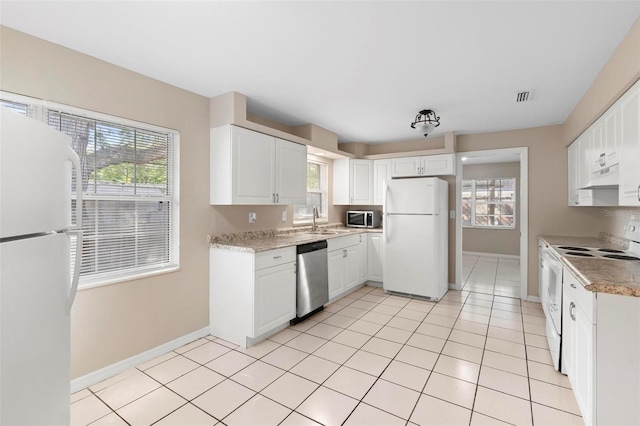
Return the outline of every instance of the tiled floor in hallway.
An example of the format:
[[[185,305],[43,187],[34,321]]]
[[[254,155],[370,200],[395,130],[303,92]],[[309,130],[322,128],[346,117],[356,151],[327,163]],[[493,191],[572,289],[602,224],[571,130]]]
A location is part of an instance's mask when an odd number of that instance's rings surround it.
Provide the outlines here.
[[[520,298],[520,265],[518,259],[514,259],[501,257],[463,254],[462,268],[463,282],[464,283],[463,290],[509,297]]]
[[[380,288],[365,286],[326,307],[325,311],[248,349],[243,349],[210,335],[131,370],[72,395],[72,425],[79,425],[286,425],[471,425],[506,424],[529,425],[564,425],[583,424],[567,378],[553,369],[544,334],[545,318],[539,305],[501,296],[462,291],[451,291],[438,303],[387,295]]]

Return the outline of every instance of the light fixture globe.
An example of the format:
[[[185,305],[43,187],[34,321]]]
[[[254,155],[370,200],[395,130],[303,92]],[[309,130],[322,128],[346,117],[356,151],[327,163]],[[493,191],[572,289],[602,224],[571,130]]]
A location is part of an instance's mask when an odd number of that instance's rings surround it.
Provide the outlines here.
[[[429,133],[433,132],[434,129],[440,125],[440,117],[436,116],[435,112],[429,109],[425,109],[420,111],[417,115],[415,119],[411,124],[411,128],[417,129],[427,137]]]

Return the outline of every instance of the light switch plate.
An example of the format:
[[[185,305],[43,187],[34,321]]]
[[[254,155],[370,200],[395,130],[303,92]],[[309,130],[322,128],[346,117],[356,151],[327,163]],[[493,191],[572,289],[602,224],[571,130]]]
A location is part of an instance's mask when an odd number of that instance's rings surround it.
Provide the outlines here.
[[[455,210],[450,210],[449,214],[450,218],[451,219],[455,219]]]
[[[287,212],[288,211],[284,210],[281,215],[281,218],[282,222],[286,222],[287,220]]]
[[[249,223],[255,223],[257,219],[257,214],[254,212],[249,212],[248,216],[249,218]]]

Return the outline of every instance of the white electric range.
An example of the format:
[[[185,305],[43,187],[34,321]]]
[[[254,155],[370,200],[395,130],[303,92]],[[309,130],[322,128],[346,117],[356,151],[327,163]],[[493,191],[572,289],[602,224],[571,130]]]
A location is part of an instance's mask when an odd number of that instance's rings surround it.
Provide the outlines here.
[[[562,295],[563,265],[560,257],[589,258],[614,262],[640,262],[640,220],[630,220],[625,229],[625,236],[629,241],[629,246],[627,250],[596,247],[587,247],[564,245],[555,245],[541,249],[540,258],[540,299],[546,318],[546,335],[555,369],[562,372],[561,352],[562,330]]]

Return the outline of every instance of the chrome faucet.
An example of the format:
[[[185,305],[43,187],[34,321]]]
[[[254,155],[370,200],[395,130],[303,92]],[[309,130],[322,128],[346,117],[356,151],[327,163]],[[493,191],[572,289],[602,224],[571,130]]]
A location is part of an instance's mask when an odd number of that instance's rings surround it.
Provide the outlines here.
[[[320,217],[319,216],[318,209],[316,205],[313,205],[312,212],[312,216],[313,220],[312,225],[312,232],[318,231],[317,230],[317,228],[316,219]]]

